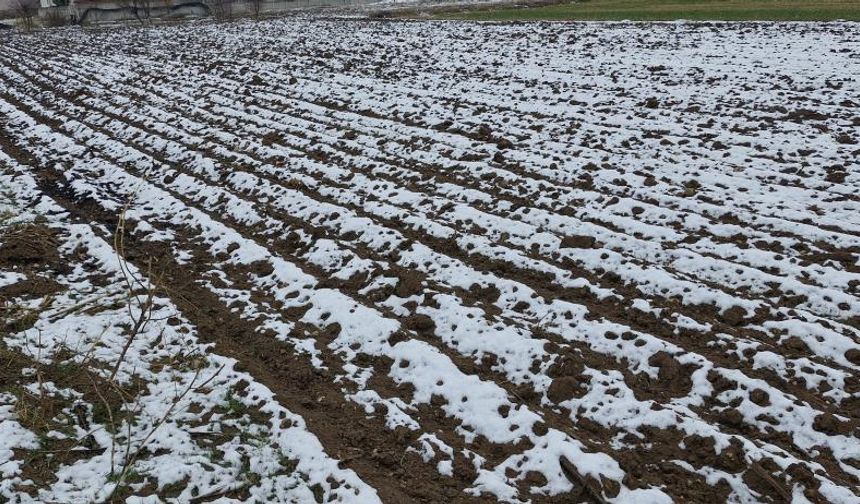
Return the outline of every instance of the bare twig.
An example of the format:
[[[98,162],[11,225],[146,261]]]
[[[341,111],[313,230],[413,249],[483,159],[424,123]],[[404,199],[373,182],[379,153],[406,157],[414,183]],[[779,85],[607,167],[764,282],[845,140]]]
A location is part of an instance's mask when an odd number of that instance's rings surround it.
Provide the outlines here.
[[[563,454],[559,459],[562,471],[571,482],[578,485],[588,494],[591,499],[599,504],[606,504],[606,501],[600,493],[589,485],[585,478],[581,476],[576,468]]]
[[[205,494],[192,498],[189,502],[192,504],[196,504],[216,500],[216,498],[222,497],[231,492],[240,490],[250,485],[248,482],[240,482],[242,483],[237,483],[225,485]]]
[[[95,380],[90,372],[86,370],[87,376],[91,382],[93,389],[108,412],[108,419],[110,423],[112,432],[116,432],[117,430],[111,406],[100,390]],[[111,454],[110,458],[111,470],[111,474],[114,474],[115,467],[116,443],[111,443]]]
[[[109,378],[110,382],[115,379],[128,351],[139,333],[141,333],[151,318],[154,298],[154,288],[151,280],[152,276],[152,268],[151,259],[148,263],[148,285],[135,275],[132,269],[127,262],[124,245],[127,213],[134,199],[136,193],[132,193],[119,215],[118,219],[117,228],[114,234],[114,248],[118,258],[121,272],[127,287],[128,311],[133,323],[132,327]],[[143,288],[146,293],[143,302],[134,292],[136,286]],[[135,317],[132,306],[132,298],[138,302],[139,314]]]
[[[783,501],[787,503],[792,501],[792,495],[779,483],[761,466],[759,462],[755,461],[751,463],[750,467],[754,473],[766,482],[782,497]]]
[[[110,502],[118,489],[122,487],[128,474],[151,438],[158,430],[171,416],[176,408],[188,393],[195,389],[195,385],[200,375],[202,368],[198,368],[193,378],[185,388],[182,393],[174,397],[174,401],[168,409],[152,426],[146,435],[136,446],[132,451],[131,447],[130,422],[129,423],[129,436],[124,463],[116,484],[107,498],[105,502]]]

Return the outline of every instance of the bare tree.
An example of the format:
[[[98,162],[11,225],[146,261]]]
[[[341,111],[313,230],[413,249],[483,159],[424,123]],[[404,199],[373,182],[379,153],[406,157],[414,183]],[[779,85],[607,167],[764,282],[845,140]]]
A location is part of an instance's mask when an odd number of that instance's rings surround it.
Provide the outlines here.
[[[121,0],[119,3],[126,9],[143,25],[147,24],[150,20],[153,0]]]
[[[260,14],[262,9],[263,0],[249,0],[249,4],[252,12],[255,18],[255,19],[259,19]]]
[[[48,10],[42,18],[41,23],[43,27],[56,27],[63,26],[69,23],[69,20],[61,9],[60,10],[61,5],[56,5],[56,0],[55,1],[55,7]]]
[[[232,18],[232,0],[210,0],[207,2],[210,7],[212,13],[216,19],[226,20]]]
[[[135,10],[135,15],[139,21],[143,24],[150,22],[152,4],[152,0],[131,0],[133,7]]]
[[[14,7],[15,14],[18,19],[20,28],[28,32],[33,30],[34,26],[34,19],[38,13],[39,5],[39,0],[15,0]]]

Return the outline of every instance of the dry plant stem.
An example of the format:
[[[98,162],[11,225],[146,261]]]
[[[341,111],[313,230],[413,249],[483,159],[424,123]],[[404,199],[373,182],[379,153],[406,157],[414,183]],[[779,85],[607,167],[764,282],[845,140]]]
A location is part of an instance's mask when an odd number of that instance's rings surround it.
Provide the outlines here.
[[[127,289],[128,307],[130,317],[133,321],[133,325],[112,371],[108,381],[114,380],[130,347],[138,334],[142,331],[151,318],[155,288],[150,280],[147,286],[136,276],[129,266],[125,258],[124,240],[127,211],[133,201],[135,193],[132,194],[124,206],[118,218],[117,228],[114,237],[114,247]],[[143,302],[134,292],[136,284],[145,290],[146,294]],[[134,316],[131,299],[137,300],[140,312],[138,316]],[[148,261],[148,278],[152,278],[151,261]]]
[[[100,390],[96,382],[91,373],[87,369],[86,373],[92,385],[93,389],[107,411],[108,417],[112,432],[116,432],[116,423],[113,414],[112,408]],[[111,474],[113,474],[115,470],[115,465],[116,443],[111,443],[111,453],[110,460]]]
[[[783,502],[792,502],[792,497],[786,489],[780,484],[761,466],[759,462],[753,462],[750,466],[753,472],[768,483],[782,498]]]
[[[202,368],[198,367],[193,378],[180,394],[175,396],[173,402],[166,412],[153,425],[146,435],[136,446],[132,451],[132,445],[130,431],[130,422],[128,423],[129,427],[129,433],[123,465],[117,482],[104,502],[111,502],[117,490],[122,487],[129,472],[137,460],[151,438],[157,431],[171,416],[176,408],[189,393],[204,386],[213,380],[224,368],[223,364],[217,371],[200,385],[196,385],[201,373]]]
[[[47,319],[51,322],[56,322],[67,316],[77,312],[82,309],[91,307],[100,300],[109,298],[120,291],[109,291],[92,299],[88,299],[82,302],[76,304],[68,308],[66,308],[52,315]]]
[[[226,487],[219,488],[211,492],[191,499],[189,502],[193,504],[208,502],[224,496],[229,493],[240,490],[248,486],[248,483],[238,483],[230,485],[226,485]]]
[[[200,391],[219,375],[226,366],[225,364],[222,364],[216,372],[202,383],[194,388],[193,391],[196,393]]]
[[[44,388],[44,381],[43,376],[41,359],[42,341],[42,331],[38,330],[37,344],[38,348],[38,353],[36,361],[36,375],[38,383],[38,387],[40,396],[40,399],[45,397]]]
[[[129,349],[136,337],[143,329],[149,320],[151,315],[153,292],[150,290],[144,302],[138,317],[134,318],[134,324],[117,360],[109,378],[113,382]]]
[[[562,471],[569,480],[580,487],[580,492],[584,491],[591,499],[588,499],[599,504],[606,504],[606,501],[601,494],[589,486],[584,478],[579,473],[576,468],[565,456],[560,456],[560,463]]]

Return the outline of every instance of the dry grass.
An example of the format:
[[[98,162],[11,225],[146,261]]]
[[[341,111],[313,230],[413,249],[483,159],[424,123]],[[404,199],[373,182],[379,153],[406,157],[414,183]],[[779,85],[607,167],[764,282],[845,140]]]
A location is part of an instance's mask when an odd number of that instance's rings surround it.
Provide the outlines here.
[[[535,20],[632,21],[691,20],[758,21],[797,21],[860,20],[860,2],[853,0],[756,0],[752,1],[738,0],[672,0],[668,1],[650,0],[588,0],[544,6],[516,5],[508,7],[488,7],[436,13],[439,18],[492,21],[519,20]]]

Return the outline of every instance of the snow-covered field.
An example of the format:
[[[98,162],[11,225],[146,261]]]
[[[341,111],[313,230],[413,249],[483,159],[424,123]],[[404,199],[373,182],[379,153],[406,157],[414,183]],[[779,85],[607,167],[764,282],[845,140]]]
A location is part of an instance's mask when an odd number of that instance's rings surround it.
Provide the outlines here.
[[[311,19],[0,36],[0,307],[4,331],[0,349],[0,502],[630,502],[859,502],[860,480],[860,24],[477,24]]]

